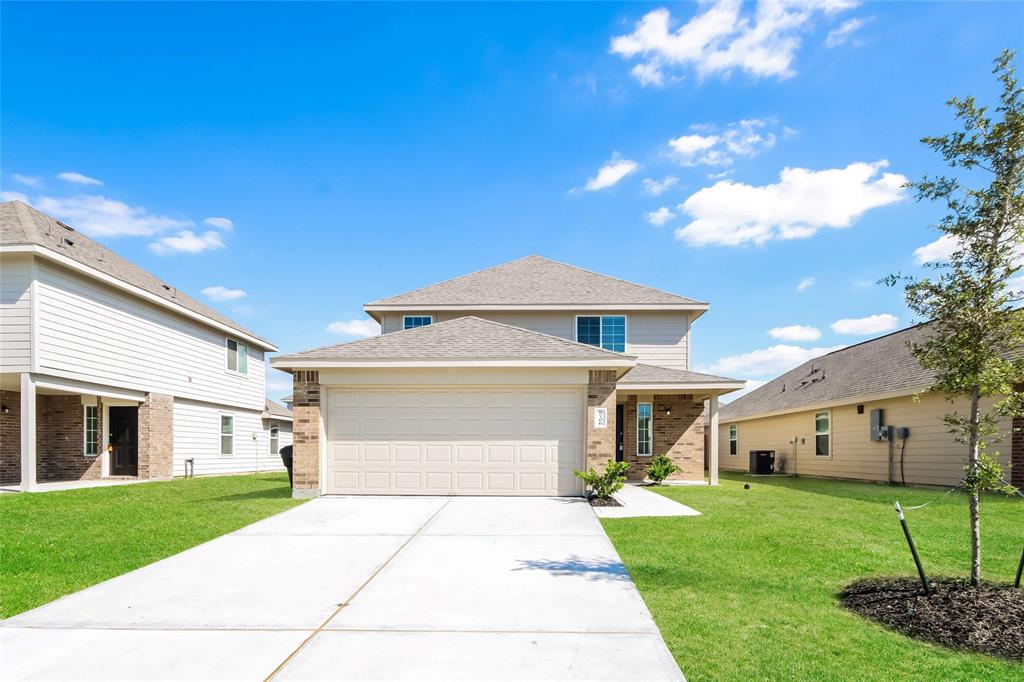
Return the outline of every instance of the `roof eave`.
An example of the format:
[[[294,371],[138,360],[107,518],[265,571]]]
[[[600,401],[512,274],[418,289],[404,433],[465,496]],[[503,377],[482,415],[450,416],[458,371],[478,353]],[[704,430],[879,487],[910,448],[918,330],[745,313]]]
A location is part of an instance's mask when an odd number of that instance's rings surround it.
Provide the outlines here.
[[[371,303],[363,305],[364,311],[379,322],[380,318],[374,313],[411,311],[411,312],[444,311],[484,311],[491,310],[514,311],[526,310],[537,311],[561,311],[565,310],[580,311],[697,311],[701,314],[709,309],[709,304],[701,302],[686,303],[632,304],[627,303],[605,304],[580,304],[570,303],[548,304],[427,304],[393,304]]]
[[[748,415],[733,416],[727,413],[720,415],[722,420],[727,419],[731,422],[735,422],[786,415],[795,413],[826,409],[864,402],[871,402],[915,395],[928,392],[931,388],[929,384],[920,386],[903,388],[887,392],[854,395],[829,401],[814,402],[803,405],[756,413]]]
[[[510,359],[463,358],[459,359],[404,359],[400,358],[340,359],[291,358],[286,356],[271,359],[271,367],[283,370],[291,369],[352,368],[400,368],[497,367],[513,368],[526,367],[554,368],[567,367],[603,369],[618,368],[631,368],[635,366],[635,359],[629,357],[600,359],[589,358],[529,359],[518,358]]]
[[[709,391],[724,394],[745,388],[745,382],[662,382],[636,383],[618,382],[617,390],[629,393],[658,391],[678,393],[688,393]]]

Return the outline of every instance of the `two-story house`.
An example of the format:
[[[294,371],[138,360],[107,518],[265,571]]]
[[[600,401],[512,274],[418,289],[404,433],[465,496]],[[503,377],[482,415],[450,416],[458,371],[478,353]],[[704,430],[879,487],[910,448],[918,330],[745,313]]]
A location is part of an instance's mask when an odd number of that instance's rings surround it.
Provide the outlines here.
[[[531,256],[366,305],[364,310],[381,324],[381,336],[277,357],[270,364],[293,374],[295,495],[336,494],[580,495],[583,490],[573,471],[590,466],[601,469],[610,458],[627,461],[633,478],[641,478],[652,455],[666,454],[683,468],[676,478],[701,481],[705,473],[703,411],[707,408],[711,419],[708,477],[717,484],[718,396],[742,388],[744,382],[690,371],[690,343],[692,323],[709,308],[705,303],[535,256]]]
[[[265,398],[265,352],[277,350],[275,346],[64,224],[18,201],[0,203],[0,482],[33,491],[39,481],[61,481],[118,477],[152,479],[184,474],[187,459],[197,475],[277,469],[281,466],[272,437],[290,422],[288,413],[271,414]]]

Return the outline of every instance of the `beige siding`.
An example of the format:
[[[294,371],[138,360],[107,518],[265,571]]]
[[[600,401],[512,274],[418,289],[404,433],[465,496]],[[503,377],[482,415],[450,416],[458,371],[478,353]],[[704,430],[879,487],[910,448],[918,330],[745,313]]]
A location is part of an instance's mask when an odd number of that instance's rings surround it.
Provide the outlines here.
[[[910,427],[903,458],[906,483],[952,485],[959,481],[966,458],[966,446],[954,442],[941,418],[955,407],[937,395],[923,393],[917,403],[911,396],[831,407],[832,453],[831,457],[817,457],[815,453],[815,409],[791,414],[732,422],[722,418],[719,436],[719,461],[721,470],[748,470],[749,450],[775,450],[777,458],[784,456],[786,473],[795,473],[804,475],[882,481],[888,480],[889,443],[870,440],[870,410],[881,408],[885,410],[884,418],[887,425]],[[1010,462],[1010,421],[1006,420],[1004,442],[997,447],[1004,465]],[[893,480],[900,481],[900,456],[903,443],[898,440],[894,444]],[[738,428],[737,455],[729,455],[729,427],[734,422]],[[864,404],[864,414],[857,414],[856,404]],[[956,409],[963,411],[967,405],[957,404]],[[797,445],[789,444],[795,436]]]
[[[31,317],[30,303],[32,272],[31,260],[28,256],[11,254],[0,257],[0,372],[22,372],[30,370]]]
[[[413,313],[417,315],[433,315],[434,322],[441,322],[471,314],[482,318],[575,341],[575,319],[577,314],[610,314],[627,315],[627,353],[638,357],[639,362],[684,370],[688,368],[688,346],[689,314],[685,312],[648,311],[588,313],[567,310],[563,311],[445,311],[434,313]],[[383,313],[382,318],[382,334],[402,330],[404,313]]]
[[[83,277],[59,266],[39,261],[37,265],[36,346],[40,372],[90,382],[261,411],[264,407],[265,379],[264,354],[260,349],[249,347],[248,373],[244,375],[227,371],[224,334]]]

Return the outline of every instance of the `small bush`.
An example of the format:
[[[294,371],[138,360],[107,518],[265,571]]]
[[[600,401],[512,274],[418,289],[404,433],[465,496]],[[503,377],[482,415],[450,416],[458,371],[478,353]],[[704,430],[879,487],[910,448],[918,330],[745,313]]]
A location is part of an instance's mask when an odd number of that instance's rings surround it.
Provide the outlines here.
[[[575,469],[575,475],[583,481],[597,498],[606,499],[610,498],[612,494],[622,489],[626,480],[626,473],[628,469],[628,464],[624,462],[617,462],[609,459],[604,473],[600,473],[592,468],[585,472]]]
[[[649,479],[653,481],[655,485],[659,485],[667,478],[671,475],[681,470],[668,456],[662,454],[653,457],[649,465],[646,470],[646,474]]]

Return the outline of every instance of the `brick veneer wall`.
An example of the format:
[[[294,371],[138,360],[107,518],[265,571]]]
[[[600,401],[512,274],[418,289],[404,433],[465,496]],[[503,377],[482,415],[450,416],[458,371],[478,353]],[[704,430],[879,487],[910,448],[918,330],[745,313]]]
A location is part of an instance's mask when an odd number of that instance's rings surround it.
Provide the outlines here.
[[[587,393],[586,435],[587,459],[587,467],[603,471],[608,460],[615,458],[616,436],[616,386],[617,372],[613,370],[590,370]],[[605,407],[608,413],[607,427],[602,429],[594,427],[594,410],[598,407]]]
[[[173,396],[153,393],[149,393],[138,408],[138,478],[169,478],[172,474],[173,450]]]
[[[11,484],[20,482],[20,393],[11,391],[0,391],[0,404],[8,408],[7,413],[0,412],[0,484]]]
[[[37,447],[37,480],[42,481],[71,480],[88,480],[101,478],[101,457],[85,457],[84,452],[84,408],[80,395],[37,395]]]
[[[321,409],[321,388],[319,384],[319,375],[318,371],[296,370],[293,375],[293,495],[305,497],[313,495],[320,485],[320,431]]]
[[[631,480],[642,480],[646,475],[646,469],[652,457],[637,455],[637,440],[636,419],[638,402],[651,402],[653,425],[653,455],[665,454],[683,470],[671,476],[669,480],[702,480],[704,475],[704,445],[703,402],[695,400],[693,395],[657,395],[641,400],[635,395],[627,395],[624,410],[624,459],[630,466],[628,475]],[[666,410],[672,411],[670,416]]]

